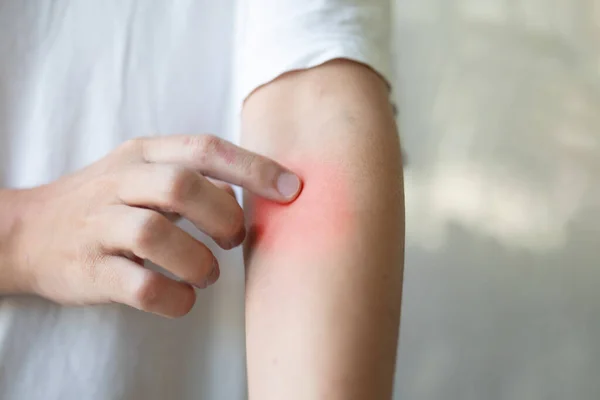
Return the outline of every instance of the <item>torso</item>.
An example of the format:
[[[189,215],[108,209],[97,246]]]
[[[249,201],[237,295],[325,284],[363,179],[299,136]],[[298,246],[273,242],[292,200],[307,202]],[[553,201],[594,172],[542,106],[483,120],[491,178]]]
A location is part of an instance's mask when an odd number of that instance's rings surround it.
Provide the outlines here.
[[[156,1],[143,0],[90,2],[60,0],[51,2],[0,1],[0,187],[28,187],[48,182],[97,160],[127,139],[138,136],[180,133],[213,133],[231,140],[230,86],[233,45],[234,0]],[[168,320],[116,305],[82,308],[64,308],[36,298],[10,297],[0,299],[0,399],[171,399],[204,398],[236,399],[245,397],[244,337],[243,330],[243,271],[240,250],[223,253],[209,243],[222,265],[220,281],[213,287],[199,294],[197,304],[189,315],[179,320]]]

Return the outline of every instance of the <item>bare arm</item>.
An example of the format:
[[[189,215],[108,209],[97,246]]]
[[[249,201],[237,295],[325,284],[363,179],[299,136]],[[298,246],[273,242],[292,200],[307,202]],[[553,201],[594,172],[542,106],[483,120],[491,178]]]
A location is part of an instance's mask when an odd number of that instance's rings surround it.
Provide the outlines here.
[[[391,397],[399,321],[403,264],[404,220],[402,172],[399,141],[385,85],[378,75],[365,66],[349,61],[334,61],[313,69],[288,74],[259,89],[247,100],[243,113],[243,146],[273,158],[291,168],[302,177],[304,188],[295,203],[284,206],[260,200],[250,195],[245,198],[247,208],[250,212],[250,236],[246,250],[247,278],[247,340],[249,391],[250,399],[386,399]]]

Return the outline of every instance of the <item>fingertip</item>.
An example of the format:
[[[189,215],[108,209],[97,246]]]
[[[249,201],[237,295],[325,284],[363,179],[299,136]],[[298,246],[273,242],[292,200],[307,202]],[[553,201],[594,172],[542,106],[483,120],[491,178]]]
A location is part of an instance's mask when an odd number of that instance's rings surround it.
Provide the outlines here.
[[[204,289],[213,284],[217,281],[220,276],[220,270],[218,261],[215,257],[213,260],[212,267],[210,272],[205,278],[202,284],[194,285],[196,288],[201,290]]]
[[[132,288],[123,302],[140,310],[171,318],[176,318],[181,317],[189,313],[196,301],[196,294],[192,286],[187,283],[173,280],[157,272],[145,270],[138,276],[137,282],[133,282]]]
[[[193,308],[195,304],[196,300],[196,293],[193,287],[186,283],[180,282],[182,286],[179,303],[174,307],[168,311],[168,314],[156,313],[159,315],[172,319],[180,318],[188,314]]]
[[[299,194],[302,188],[302,183],[301,179],[297,175],[289,171],[285,171],[280,173],[276,180],[276,187],[277,191],[282,198],[283,202],[290,202],[294,200]]]
[[[220,275],[220,268],[218,262],[217,263],[215,258],[215,262],[211,273],[208,277],[207,280],[207,286],[209,286],[213,284],[219,279]]]
[[[230,250],[242,244],[246,237],[246,229],[243,225],[241,229],[231,240],[223,239],[215,239],[215,242],[224,250]]]

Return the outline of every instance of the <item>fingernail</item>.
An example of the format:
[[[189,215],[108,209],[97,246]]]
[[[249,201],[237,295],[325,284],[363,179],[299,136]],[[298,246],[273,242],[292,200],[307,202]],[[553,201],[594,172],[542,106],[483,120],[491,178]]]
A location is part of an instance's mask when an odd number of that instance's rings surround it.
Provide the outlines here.
[[[208,286],[214,283],[215,283],[219,276],[220,275],[219,266],[217,259],[215,259],[217,258],[213,259],[212,270],[209,276],[208,275],[206,286]]]
[[[246,230],[244,226],[243,228],[229,244],[230,248],[232,248],[236,247],[241,244],[242,244],[245,239],[246,235]]]
[[[301,183],[299,178],[294,174],[287,172],[283,172],[278,176],[276,184],[277,185],[277,189],[281,195],[287,198],[291,198],[296,195],[300,188]]]
[[[218,261],[215,259],[213,259],[211,272],[210,273],[201,285],[193,285],[199,289],[205,289],[216,281],[220,274],[219,269]]]

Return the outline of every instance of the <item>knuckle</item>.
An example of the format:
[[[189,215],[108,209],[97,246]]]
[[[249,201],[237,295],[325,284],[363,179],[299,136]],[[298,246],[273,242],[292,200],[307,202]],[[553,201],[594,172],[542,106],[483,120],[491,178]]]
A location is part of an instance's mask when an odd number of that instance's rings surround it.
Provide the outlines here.
[[[265,163],[263,158],[257,155],[249,154],[244,157],[241,161],[242,181],[242,186],[254,186],[255,184],[259,184],[265,181],[266,177],[266,172]]]
[[[184,270],[180,272],[181,276],[180,276],[183,280],[192,284],[200,285],[204,283],[212,270],[214,257],[211,251],[201,243],[197,243],[197,247],[189,250],[186,260],[186,264]]]
[[[240,233],[244,228],[245,220],[243,211],[236,201],[235,203],[230,209],[228,213],[228,217],[222,225],[223,233],[222,231],[223,236],[229,240],[235,239]]]
[[[257,156],[256,156],[252,154],[249,154],[240,159],[240,167],[245,177],[253,176],[252,175],[253,173],[256,169],[257,160]]]
[[[141,310],[151,310],[156,308],[156,306],[161,300],[165,287],[165,282],[158,273],[151,272],[149,271],[145,278],[134,291],[133,296],[135,302]]]
[[[166,234],[168,229],[167,225],[169,222],[166,218],[157,212],[148,211],[141,217],[135,232],[133,242],[135,247],[139,249],[147,249],[152,247],[162,240]]]
[[[198,135],[190,138],[187,143],[190,150],[194,159],[199,161],[205,163],[209,161],[211,156],[220,145],[221,139],[214,135],[208,134],[203,135]]]
[[[166,180],[165,188],[166,204],[167,211],[179,211],[181,209],[188,198],[193,195],[194,191],[198,189],[198,175],[192,171],[185,168],[175,167],[170,172]]]
[[[117,148],[117,152],[124,154],[142,154],[145,140],[145,138],[141,137],[130,139],[124,142]]]

